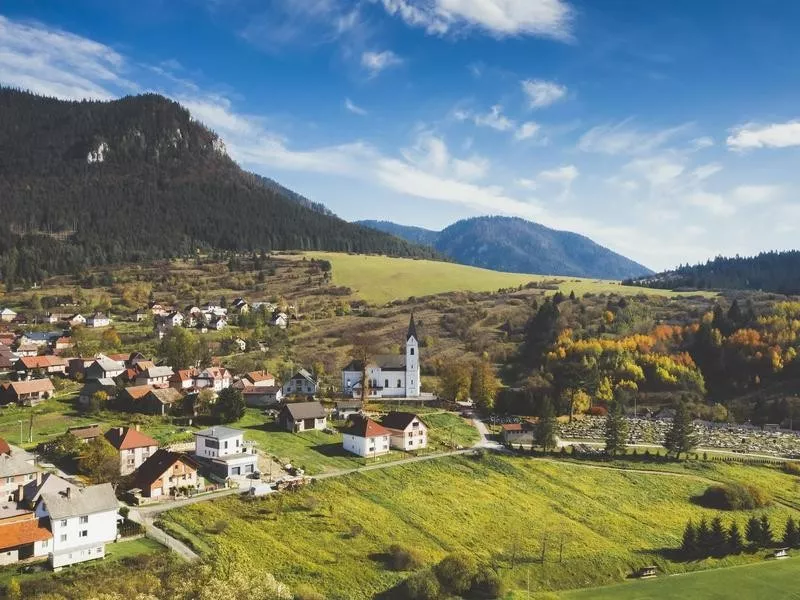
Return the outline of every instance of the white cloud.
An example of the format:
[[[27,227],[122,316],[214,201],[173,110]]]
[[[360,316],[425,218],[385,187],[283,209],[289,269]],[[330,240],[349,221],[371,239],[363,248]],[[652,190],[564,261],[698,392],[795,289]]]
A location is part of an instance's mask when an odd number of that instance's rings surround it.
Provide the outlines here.
[[[707,136],[703,136],[691,140],[689,142],[691,150],[696,151],[702,150],[710,147],[714,146],[714,141],[712,137]]]
[[[544,181],[557,183],[568,186],[579,176],[579,171],[575,165],[566,165],[565,166],[550,170],[546,170],[539,173],[538,179]]]
[[[393,52],[389,50],[379,52],[369,51],[363,53],[361,57],[361,65],[370,72],[371,76],[376,76],[386,69],[402,64],[403,60]]]
[[[736,212],[736,208],[727,203],[722,195],[701,191],[696,191],[686,196],[685,199],[688,204],[701,208],[717,216],[730,216]]]
[[[34,23],[25,24],[0,16],[0,83],[29,90],[39,94],[70,100],[91,99],[107,100],[116,97],[120,89],[135,91],[137,87],[122,76],[127,66],[124,58],[110,47],[73,34]]]
[[[637,191],[639,188],[639,184],[634,180],[618,176],[613,176],[605,179],[605,182],[613,187],[617,188],[622,191],[629,193]]]
[[[775,201],[779,199],[783,191],[781,187],[777,185],[742,185],[733,189],[731,196],[738,204],[747,205],[752,205],[763,204]]]
[[[701,165],[695,168],[690,174],[697,180],[704,180],[709,178],[723,170],[723,166],[720,163],[714,162]]]
[[[612,155],[625,154],[642,154],[658,149],[667,142],[690,128],[691,124],[686,124],[654,131],[642,131],[631,126],[631,119],[627,119],[619,123],[595,126],[582,135],[578,143],[578,148],[585,152],[592,152]]]
[[[534,179],[524,178],[519,178],[515,180],[515,184],[520,187],[529,190],[534,190],[538,189],[538,183]]]
[[[555,83],[542,80],[526,80],[521,82],[522,87],[528,99],[530,107],[535,109],[547,107],[557,102],[565,97],[567,93],[567,87]]]
[[[684,173],[685,168],[681,161],[676,157],[668,155],[636,159],[628,163],[624,168],[633,172],[650,183],[654,187],[665,187],[673,184],[680,175]]]
[[[526,122],[521,124],[515,133],[515,138],[518,140],[526,140],[532,138],[537,135],[541,131],[541,127],[538,123],[534,122]]]
[[[742,151],[760,148],[782,148],[800,145],[800,119],[787,122],[762,125],[749,123],[733,129],[731,134],[726,141],[728,148],[735,151]]]
[[[368,112],[354,103],[347,97],[345,100],[345,108],[350,112],[360,116],[364,116],[368,114]]]
[[[571,36],[572,8],[563,0],[372,0],[381,3],[389,14],[399,17],[409,25],[424,28],[429,34],[440,35],[451,33],[462,33],[476,29],[497,37],[522,36],[527,35],[548,37],[567,41]]]
[[[498,131],[507,131],[514,128],[515,126],[514,122],[502,114],[502,106],[496,105],[490,108],[490,112],[482,115],[475,115],[473,119],[476,125],[479,126],[489,127]]]

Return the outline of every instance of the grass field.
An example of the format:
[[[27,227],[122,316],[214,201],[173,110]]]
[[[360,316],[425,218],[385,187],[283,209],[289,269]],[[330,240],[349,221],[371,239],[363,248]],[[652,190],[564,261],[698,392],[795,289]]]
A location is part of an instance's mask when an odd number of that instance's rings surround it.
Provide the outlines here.
[[[320,482],[299,492],[255,500],[231,498],[191,506],[164,514],[168,527],[178,535],[188,532],[199,549],[236,560],[239,556],[257,560],[288,585],[311,584],[329,600],[370,598],[396,585],[409,574],[387,571],[382,558],[392,542],[417,548],[427,564],[434,564],[449,552],[464,550],[495,566],[511,589],[525,590],[530,576],[531,589],[554,591],[622,582],[634,569],[656,563],[664,574],[761,561],[761,554],[681,563],[667,561],[661,550],[677,547],[687,519],[711,518],[716,514],[689,501],[709,484],[699,477],[612,470],[581,465],[488,455],[482,458],[454,457],[360,473]],[[729,466],[716,475],[721,479],[754,480],[763,469],[772,477],[786,478],[785,489],[791,488],[794,479],[774,469]],[[766,510],[777,529],[793,511],[778,505]],[[742,528],[748,513],[722,514],[726,526],[735,517]],[[224,520],[229,525],[222,533],[214,533],[211,525]],[[546,547],[544,564],[540,563],[543,539]]]
[[[506,273],[451,263],[434,261],[322,252],[309,252],[305,256],[331,261],[333,284],[351,288],[357,296],[373,304],[383,304],[398,299],[405,299],[412,296],[418,297],[454,291],[495,291],[502,288],[512,288],[533,282],[544,283],[558,283],[559,289],[567,294],[573,291],[580,296],[586,293],[611,293],[633,295],[642,293],[667,296],[679,295],[671,291],[621,286],[620,282],[569,277]]]
[[[562,594],[557,597],[566,600],[706,600],[726,600],[733,598],[740,600],[758,600],[764,598],[799,598],[800,593],[796,592],[797,577],[800,572],[800,559],[776,561],[763,561],[759,563],[724,569],[718,569],[676,577],[664,577],[653,580],[632,582],[603,588],[581,590]]]

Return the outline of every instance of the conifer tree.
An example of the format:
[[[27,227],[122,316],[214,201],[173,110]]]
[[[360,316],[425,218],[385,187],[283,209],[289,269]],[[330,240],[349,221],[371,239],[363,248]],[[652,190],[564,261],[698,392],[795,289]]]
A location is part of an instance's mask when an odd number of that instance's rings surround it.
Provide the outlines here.
[[[759,520],[755,516],[751,516],[746,524],[745,533],[745,537],[752,547],[756,547],[760,544],[761,538],[761,526]]]
[[[555,413],[552,402],[549,396],[545,396],[541,407],[539,419],[535,431],[535,445],[540,446],[546,453],[556,447],[556,422]]]
[[[711,551],[711,532],[706,521],[703,517],[697,526],[696,533],[698,555],[703,556],[708,556]]]
[[[790,516],[787,520],[783,538],[783,544],[790,548],[795,548],[800,547],[800,531],[794,519]]]
[[[727,536],[720,517],[714,517],[711,522],[710,535],[710,553],[714,556],[723,556],[726,554]]]
[[[767,515],[762,515],[760,522],[760,536],[759,543],[761,547],[768,547],[772,545],[773,541],[773,533]]]
[[[691,558],[697,555],[698,550],[696,530],[691,520],[687,524],[683,534],[681,549],[682,554],[687,558]]]
[[[672,425],[665,437],[664,447],[679,460],[682,453],[688,454],[696,445],[697,441],[691,416],[685,403],[680,401],[676,407]]]
[[[621,404],[618,402],[614,402],[606,418],[605,431],[605,453],[612,457],[625,454],[629,428],[628,423],[623,413]]]
[[[736,522],[734,521],[731,525],[728,531],[728,537],[727,541],[728,551],[733,554],[739,554],[744,550],[744,545],[740,531]]]

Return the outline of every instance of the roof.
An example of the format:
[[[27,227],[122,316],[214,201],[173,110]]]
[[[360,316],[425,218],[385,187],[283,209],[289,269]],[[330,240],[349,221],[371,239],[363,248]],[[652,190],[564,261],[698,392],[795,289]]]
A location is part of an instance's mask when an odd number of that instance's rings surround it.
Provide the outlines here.
[[[185,454],[171,451],[163,449],[159,449],[151,456],[137,469],[134,481],[133,486],[142,489],[150,486],[169,469],[176,463],[181,461],[197,470],[198,464],[192,459]]]
[[[101,312],[96,312],[89,318],[96,319],[107,319],[108,317]]]
[[[523,428],[521,423],[510,423],[501,425],[502,430],[508,432],[522,432]]]
[[[11,453],[11,448],[7,441],[4,439],[0,438],[0,454],[5,455],[10,455]]]
[[[95,424],[86,426],[72,427],[68,428],[67,432],[80,439],[92,439],[104,435],[99,425]]]
[[[174,373],[173,369],[168,366],[154,366],[146,369],[143,374],[148,378],[171,377]]]
[[[423,423],[419,416],[413,413],[397,411],[391,411],[381,419],[382,425],[390,429],[405,430],[415,419]]]
[[[407,333],[407,340],[413,337],[416,341],[418,338],[415,321],[414,316],[412,312]]]
[[[141,399],[154,389],[152,386],[146,385],[141,385],[139,386],[133,386],[125,388],[123,391],[129,395],[132,399],[137,400]]]
[[[299,376],[313,383],[317,383],[316,382],[314,378],[307,370],[303,369],[299,369],[292,377],[293,380]]]
[[[53,366],[67,366],[67,362],[64,358],[55,356],[31,356],[29,357],[21,357],[19,360],[26,369],[30,369],[45,368]]]
[[[375,437],[391,435],[389,430],[371,419],[366,417],[355,416],[350,418],[350,425],[343,430],[342,433],[364,438],[369,437]]]
[[[368,364],[377,366],[383,370],[405,370],[406,366],[405,356],[401,354],[379,354],[371,357]],[[350,371],[361,372],[363,369],[363,361],[354,359],[348,365],[344,367],[343,371]]]
[[[81,390],[81,395],[91,392],[101,390],[105,388],[115,388],[116,386],[115,382],[110,378],[101,378],[97,379],[92,379],[88,380]]]
[[[311,401],[309,402],[290,403],[285,405],[283,410],[287,411],[294,421],[315,418],[325,418],[327,414],[323,406],[318,401]]]
[[[119,505],[112,486],[109,482],[84,488],[68,488],[64,491],[58,492],[45,492],[40,496],[49,514],[51,519],[59,519],[117,510]]]
[[[335,404],[336,409],[359,409],[363,408],[363,403],[359,400],[348,400],[344,401],[336,401]]]
[[[273,379],[274,381],[275,377],[267,371],[256,371],[248,373],[243,377],[245,377],[254,383],[258,382]]]
[[[101,358],[94,361],[90,367],[96,363],[103,371],[121,371],[125,369],[124,363],[113,360],[109,358]]]
[[[134,428],[126,427],[115,427],[106,432],[105,437],[108,442],[118,450],[138,448],[154,446],[159,446],[158,442],[152,438],[138,431]]]
[[[10,309],[6,308],[0,310],[0,314],[7,315],[16,315],[17,313]]]
[[[34,505],[38,501],[42,493],[54,493],[63,492],[70,487],[76,487],[69,482],[51,473],[44,473],[40,481],[33,480],[25,485],[23,489],[23,497]]]
[[[179,401],[182,397],[181,393],[177,390],[173,388],[165,388],[161,389],[153,389],[147,396],[153,396],[162,404],[168,405]]]
[[[47,520],[31,518],[26,520],[0,525],[0,549],[6,550],[33,543],[33,542],[47,540],[53,537],[48,527]]]
[[[247,395],[254,395],[275,394],[282,389],[281,386],[274,385],[272,386],[247,386],[241,389],[242,394]]]
[[[54,392],[54,387],[49,378],[25,381],[9,382],[8,386],[13,389],[17,395],[41,392]]]
[[[226,439],[243,435],[244,432],[241,430],[223,426],[215,426],[194,433],[197,436],[219,439]]]
[[[173,378],[179,381],[186,381],[194,379],[198,372],[194,369],[185,369],[183,370],[179,370],[174,373]]]
[[[106,355],[106,356],[113,361],[124,363],[128,360],[130,354],[124,353],[114,353]]]
[[[15,454],[0,454],[0,478],[33,473],[39,471],[36,467],[23,458]]]

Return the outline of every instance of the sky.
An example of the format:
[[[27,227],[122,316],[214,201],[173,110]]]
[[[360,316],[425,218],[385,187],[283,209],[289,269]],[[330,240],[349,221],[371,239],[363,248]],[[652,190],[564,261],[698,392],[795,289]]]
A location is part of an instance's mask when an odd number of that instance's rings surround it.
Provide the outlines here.
[[[227,152],[245,168],[270,177],[349,219],[382,219],[439,230],[461,218],[490,214],[517,216],[584,235],[656,270],[719,256],[795,248],[800,226],[800,134],[799,3],[786,0],[672,0],[664,2],[633,0],[136,0],[84,0],[56,1],[4,0],[0,5],[0,83],[66,99],[111,99],[153,91],[178,100],[225,141]]]

